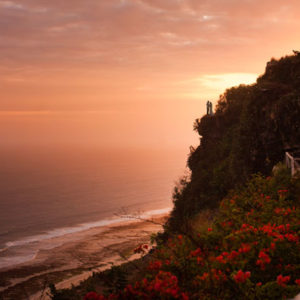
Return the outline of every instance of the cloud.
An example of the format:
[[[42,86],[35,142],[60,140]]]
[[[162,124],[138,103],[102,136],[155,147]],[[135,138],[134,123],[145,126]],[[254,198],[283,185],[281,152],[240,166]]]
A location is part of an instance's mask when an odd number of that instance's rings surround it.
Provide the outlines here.
[[[6,9],[15,9],[20,10],[24,9],[24,6],[21,4],[11,1],[0,1],[0,7]]]
[[[250,73],[226,73],[222,74],[219,74],[203,75],[199,78],[195,78],[194,81],[198,82],[205,87],[206,87],[210,89],[223,90],[223,91],[227,88],[228,88],[242,84],[251,84],[255,83],[258,76],[258,74]]]
[[[179,47],[184,48],[183,52],[178,54],[190,56],[189,51],[197,52],[201,55],[213,47],[221,53],[233,44],[238,47],[250,46],[254,48],[264,35],[268,34],[270,39],[275,37],[278,30],[282,31],[293,26],[299,29],[299,21],[295,25],[296,15],[295,11],[299,11],[300,5],[293,1],[287,3],[281,0],[277,2],[264,0],[260,1],[214,0],[197,1],[193,0],[121,0],[102,1],[88,0],[84,2],[77,0],[72,1],[44,0],[38,1],[26,0],[26,7],[18,2],[6,1],[0,1],[0,53],[2,58],[17,64],[23,63],[46,64],[60,63],[70,64],[111,64],[116,66],[120,63],[118,57],[123,57],[123,62],[139,64],[155,53],[159,53],[161,57],[168,56]],[[87,53],[95,59],[87,59]],[[93,55],[93,51],[102,55]],[[13,11],[7,8],[15,8]]]
[[[139,86],[155,86],[162,81],[168,86],[185,78],[200,78],[197,83],[204,89],[212,89],[217,85],[222,87],[240,79],[239,75],[227,75],[235,73],[258,73],[262,71],[265,63],[271,56],[279,56],[299,47],[300,15],[300,2],[295,0],[286,1],[256,0],[116,0],[105,1],[91,0],[81,1],[42,0],[6,1],[0,0],[0,74],[2,82],[0,87],[2,94],[14,95],[21,90],[33,97],[40,94],[40,87],[59,87],[59,92],[64,92],[68,98],[77,98],[74,91],[80,87],[93,86],[88,93],[102,93],[110,99],[127,96]],[[173,91],[164,89],[164,94],[174,95]],[[226,74],[222,78],[206,74]],[[193,93],[189,89],[180,93]],[[11,96],[7,101],[13,101]],[[23,87],[17,89],[12,86]]]

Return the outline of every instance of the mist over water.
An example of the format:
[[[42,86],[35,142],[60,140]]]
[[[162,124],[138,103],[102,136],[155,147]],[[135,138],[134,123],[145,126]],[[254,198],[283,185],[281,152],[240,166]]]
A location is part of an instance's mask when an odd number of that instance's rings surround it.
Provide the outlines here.
[[[156,210],[166,210],[172,206],[171,196],[175,181],[184,173],[187,151],[183,150],[100,149],[77,149],[69,148],[12,149],[0,150],[0,249],[6,249],[10,247],[29,245],[40,240],[79,231],[95,226],[99,226],[123,220],[117,214],[124,209],[127,213],[144,212]],[[31,254],[25,251],[26,256]]]

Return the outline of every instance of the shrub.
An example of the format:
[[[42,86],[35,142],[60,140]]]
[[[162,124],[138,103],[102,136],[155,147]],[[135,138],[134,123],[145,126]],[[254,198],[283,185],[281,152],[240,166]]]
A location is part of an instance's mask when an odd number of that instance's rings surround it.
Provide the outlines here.
[[[154,259],[149,265],[145,278],[134,285],[129,285],[121,291],[105,298],[102,296],[96,299],[265,299],[280,299],[293,297],[300,292],[300,255],[299,242],[300,222],[299,195],[295,189],[300,180],[291,180],[281,173],[273,177],[266,178],[260,175],[255,175],[244,188],[232,193],[221,202],[218,215],[215,219],[211,227],[190,233],[175,235],[155,250]]]

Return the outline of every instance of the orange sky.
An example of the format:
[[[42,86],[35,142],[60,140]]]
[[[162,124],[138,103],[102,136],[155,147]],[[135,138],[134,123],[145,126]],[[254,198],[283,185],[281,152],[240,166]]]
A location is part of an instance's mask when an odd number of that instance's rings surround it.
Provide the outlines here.
[[[300,0],[93,0],[38,0],[0,0],[0,144],[39,144],[72,143],[111,146],[151,146],[155,147],[170,146],[186,147],[197,142],[197,136],[192,131],[193,120],[205,113],[205,103],[209,99],[215,102],[227,86],[254,82],[256,77],[263,72],[266,62],[271,58],[292,53],[292,49],[300,49]]]

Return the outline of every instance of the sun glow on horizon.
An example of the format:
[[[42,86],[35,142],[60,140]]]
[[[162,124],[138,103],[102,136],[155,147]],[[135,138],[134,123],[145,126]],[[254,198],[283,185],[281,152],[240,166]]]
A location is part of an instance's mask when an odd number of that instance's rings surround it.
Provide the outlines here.
[[[241,85],[241,84],[250,85],[255,83],[258,76],[258,74],[252,73],[224,73],[220,74],[205,74],[199,77],[187,80],[180,83],[185,86],[187,90],[188,85],[190,88],[190,92],[183,93],[183,97],[191,99],[209,99],[215,102],[218,98],[220,94],[222,94],[229,88]]]
[[[201,85],[202,85],[210,89],[215,89],[224,91],[229,88],[243,84],[247,85],[255,83],[258,76],[258,74],[252,73],[225,73],[223,74],[218,74],[204,75],[199,78],[196,79],[196,81],[199,81]]]

